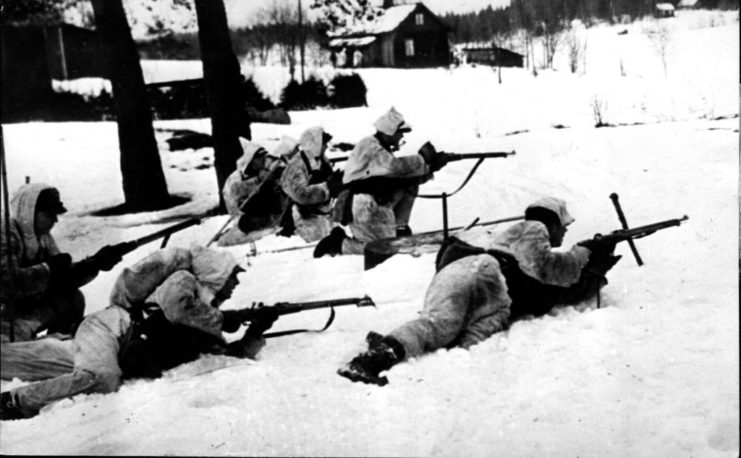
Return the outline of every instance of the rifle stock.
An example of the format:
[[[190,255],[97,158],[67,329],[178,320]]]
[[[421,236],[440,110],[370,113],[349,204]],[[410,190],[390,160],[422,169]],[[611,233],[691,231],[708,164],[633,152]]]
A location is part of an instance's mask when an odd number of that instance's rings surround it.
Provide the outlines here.
[[[660,230],[666,229],[670,227],[678,226],[683,222],[689,219],[687,215],[680,218],[671,219],[651,224],[628,229],[619,229],[605,235],[600,234],[596,234],[594,238],[596,240],[610,240],[616,243],[620,242],[644,237],[652,234]]]

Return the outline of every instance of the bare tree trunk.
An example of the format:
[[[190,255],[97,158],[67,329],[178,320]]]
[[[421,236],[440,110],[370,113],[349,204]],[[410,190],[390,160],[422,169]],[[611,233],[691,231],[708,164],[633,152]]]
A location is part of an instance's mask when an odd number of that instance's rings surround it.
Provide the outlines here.
[[[305,65],[305,39],[303,27],[302,12],[302,7],[301,0],[298,0],[298,28],[300,47],[300,55],[301,77],[301,82],[304,83],[305,81],[304,67]]]
[[[211,117],[212,135],[214,142],[214,162],[220,199],[220,211],[226,211],[221,191],[228,177],[236,168],[236,161],[244,153],[238,138],[240,136],[251,139],[250,121],[247,113],[241,85],[242,79],[240,68],[232,47],[223,0],[195,0],[206,96]]]
[[[121,0],[92,0],[92,4],[97,28],[107,60],[108,74],[112,87],[117,120],[120,154],[120,163],[126,207],[130,211],[144,211],[165,208],[170,200],[152,124],[152,113],[146,97],[146,91],[138,54]]]

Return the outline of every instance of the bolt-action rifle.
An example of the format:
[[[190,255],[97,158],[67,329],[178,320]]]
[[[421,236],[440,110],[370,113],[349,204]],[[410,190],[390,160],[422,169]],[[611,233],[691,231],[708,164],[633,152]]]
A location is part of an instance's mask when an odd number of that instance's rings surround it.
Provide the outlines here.
[[[516,154],[515,150],[508,152],[489,152],[467,153],[455,153],[441,152],[444,156],[448,163],[461,160],[474,159],[499,158],[505,158]]]
[[[502,158],[505,158],[516,154],[515,150],[508,152],[488,152],[466,153],[455,153],[439,152],[446,157],[447,162],[451,162],[470,159]],[[332,164],[347,161],[349,156],[340,156],[327,159]]]
[[[269,333],[262,335],[267,338],[276,337],[304,332],[321,332],[329,328],[333,322],[335,315],[334,307],[340,306],[353,305],[360,307],[377,306],[374,302],[368,295],[361,297],[356,297],[305,302],[280,302],[270,307],[278,316],[296,313],[304,311],[325,308],[330,308],[330,315],[324,327],[318,330],[299,329]],[[260,313],[260,310],[267,307],[259,305],[242,310],[242,315],[244,320],[248,320]]]
[[[107,246],[97,252],[96,254],[82,260],[95,266],[107,263],[105,258],[116,257],[121,257],[133,251],[143,245],[164,237],[161,247],[164,248],[172,234],[178,232],[195,225],[200,224],[200,218],[194,217],[189,219],[165,228],[148,235],[129,241]]]

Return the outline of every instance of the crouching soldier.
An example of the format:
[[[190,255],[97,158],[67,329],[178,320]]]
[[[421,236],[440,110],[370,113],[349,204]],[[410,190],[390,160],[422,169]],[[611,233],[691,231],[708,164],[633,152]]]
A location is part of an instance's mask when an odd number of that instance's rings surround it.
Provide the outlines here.
[[[432,173],[441,169],[446,163],[445,155],[429,147],[423,148],[418,155],[395,157],[404,134],[411,131],[411,127],[393,107],[375,122],[375,134],[360,141],[353,150],[344,169],[343,182],[346,189],[337,200],[335,219],[344,225],[348,225],[352,233],[351,238],[339,227],[333,229],[329,236],[320,241],[314,252],[314,257],[342,254],[362,254],[367,242],[402,235],[412,235],[408,223],[420,184],[432,179]]]
[[[219,237],[218,242],[219,246],[231,246],[251,242],[278,231],[281,218],[288,205],[288,198],[283,192],[279,182],[288,160],[297,152],[298,143],[290,137],[285,137],[271,156],[261,145],[247,141],[243,146],[244,154],[237,162],[237,168],[228,178],[222,191],[227,209],[232,218],[237,220],[236,224]]]
[[[270,308],[219,311],[217,307],[229,298],[239,282],[237,275],[243,271],[229,253],[197,247],[191,250],[176,248],[163,249],[151,254],[121,273],[114,286],[108,307],[86,317],[72,340],[66,341],[50,338],[35,341],[4,344],[1,349],[0,376],[4,379],[18,378],[36,382],[2,393],[0,403],[2,419],[15,419],[33,416],[47,404],[82,393],[105,393],[117,391],[124,378],[141,377],[153,378],[161,376],[163,371],[196,358],[203,352],[253,358],[264,344],[263,334],[277,318],[277,314]],[[244,321],[250,321],[250,325],[241,339],[227,344],[221,332],[236,332]]]
[[[437,271],[426,293],[423,310],[420,317],[397,328],[385,336],[371,332],[368,336],[369,349],[338,370],[340,375],[354,381],[384,385],[388,380],[378,374],[400,362],[440,348],[469,347],[508,327],[512,321],[524,316],[537,316],[545,314],[558,304],[575,304],[596,295],[606,283],[605,275],[621,257],[612,255],[615,245],[597,247],[594,241],[583,242],[588,246],[576,245],[566,252],[552,251],[561,245],[567,226],[574,221],[562,200],[544,197],[526,208],[524,221],[515,224],[504,231],[492,234],[487,249],[473,246],[456,239],[441,248],[437,260]]]
[[[111,270],[122,258],[109,247],[104,247],[93,257],[74,263],[69,254],[60,252],[50,231],[58,220],[58,215],[66,212],[57,189],[41,183],[23,185],[12,197],[10,206],[11,216],[8,228],[4,222],[0,235],[2,258],[0,273],[0,338],[2,342],[32,340],[40,332],[71,334],[83,318],[85,306],[84,297],[79,288],[94,279],[101,270]]]
[[[299,140],[299,152],[289,162],[283,174],[281,181],[282,188],[292,202],[291,208],[282,222],[282,235],[291,236],[294,232],[307,242],[314,242],[328,235],[333,225],[330,215],[331,209],[331,199],[339,194],[342,187],[342,171],[334,172],[325,154],[331,135],[327,133],[320,127],[312,127],[303,132]]]

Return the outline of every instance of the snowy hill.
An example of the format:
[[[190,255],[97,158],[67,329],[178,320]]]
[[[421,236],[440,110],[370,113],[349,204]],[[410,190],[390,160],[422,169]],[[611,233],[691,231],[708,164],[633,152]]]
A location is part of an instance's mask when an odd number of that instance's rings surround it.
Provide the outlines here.
[[[450,223],[454,226],[520,214],[527,203],[545,194],[566,198],[576,219],[565,239],[567,245],[620,226],[607,195],[617,191],[632,226],[689,215],[688,223],[636,241],[646,265],[638,268],[625,243],[617,248],[624,258],[610,274],[599,310],[594,302],[566,308],[543,318],[520,322],[469,350],[442,350],[392,368],[386,388],[354,384],[334,374],[337,368],[362,349],[367,331],[386,332],[417,314],[433,272],[434,253],[398,256],[366,272],[360,256],[312,259],[310,249],[269,254],[271,249],[301,245],[301,240],[269,237],[257,242],[257,256],[247,256],[248,246],[229,248],[249,265],[227,309],[254,302],[302,301],[370,294],[378,308],[339,307],[334,325],[323,334],[303,334],[269,340],[256,362],[207,357],[175,369],[158,381],[128,381],[119,392],[107,395],[81,395],[46,408],[37,418],[0,423],[0,450],[6,454],[345,456],[487,456],[735,457],[739,451],[738,171],[739,167],[738,99],[739,49],[738,12],[724,14],[722,24],[705,22],[706,13],[682,13],[672,22],[675,44],[666,72],[634,24],[626,44],[616,33],[624,27],[590,29],[587,74],[572,75],[565,70],[544,72],[537,77],[522,69],[505,69],[501,86],[491,68],[360,71],[369,88],[369,107],[292,113],[293,126],[253,125],[254,140],[272,148],[283,134],[297,135],[311,125],[322,125],[340,141],[355,142],[371,131],[371,123],[393,103],[415,127],[407,145],[410,154],[426,139],[447,151],[517,150],[516,157],[486,161],[464,190],[450,200]],[[191,203],[163,212],[100,218],[88,212],[122,202],[115,123],[111,123],[35,123],[4,126],[11,189],[26,179],[58,185],[68,211],[54,230],[59,244],[77,258],[94,252],[100,246],[136,237],[163,227],[166,218],[197,213],[216,203],[214,171],[209,149],[169,153],[161,136],[161,153],[170,192],[191,195]],[[112,283],[121,268],[157,248],[154,243],[126,256],[123,263],[84,288],[90,312],[104,308]],[[472,164],[459,161],[443,169],[421,192],[452,191],[462,182]],[[439,201],[418,200],[410,224],[416,232],[441,228]],[[174,245],[205,244],[226,217],[214,217],[171,238]],[[282,317],[273,329],[321,326],[327,314],[320,311]],[[208,133],[209,120],[156,122],[158,128],[188,128]],[[616,127],[594,128],[594,99],[606,102],[605,120]],[[276,69],[254,69],[256,78],[268,82]],[[622,47],[625,76],[620,75],[618,46]],[[3,391],[23,382],[2,382]]]

